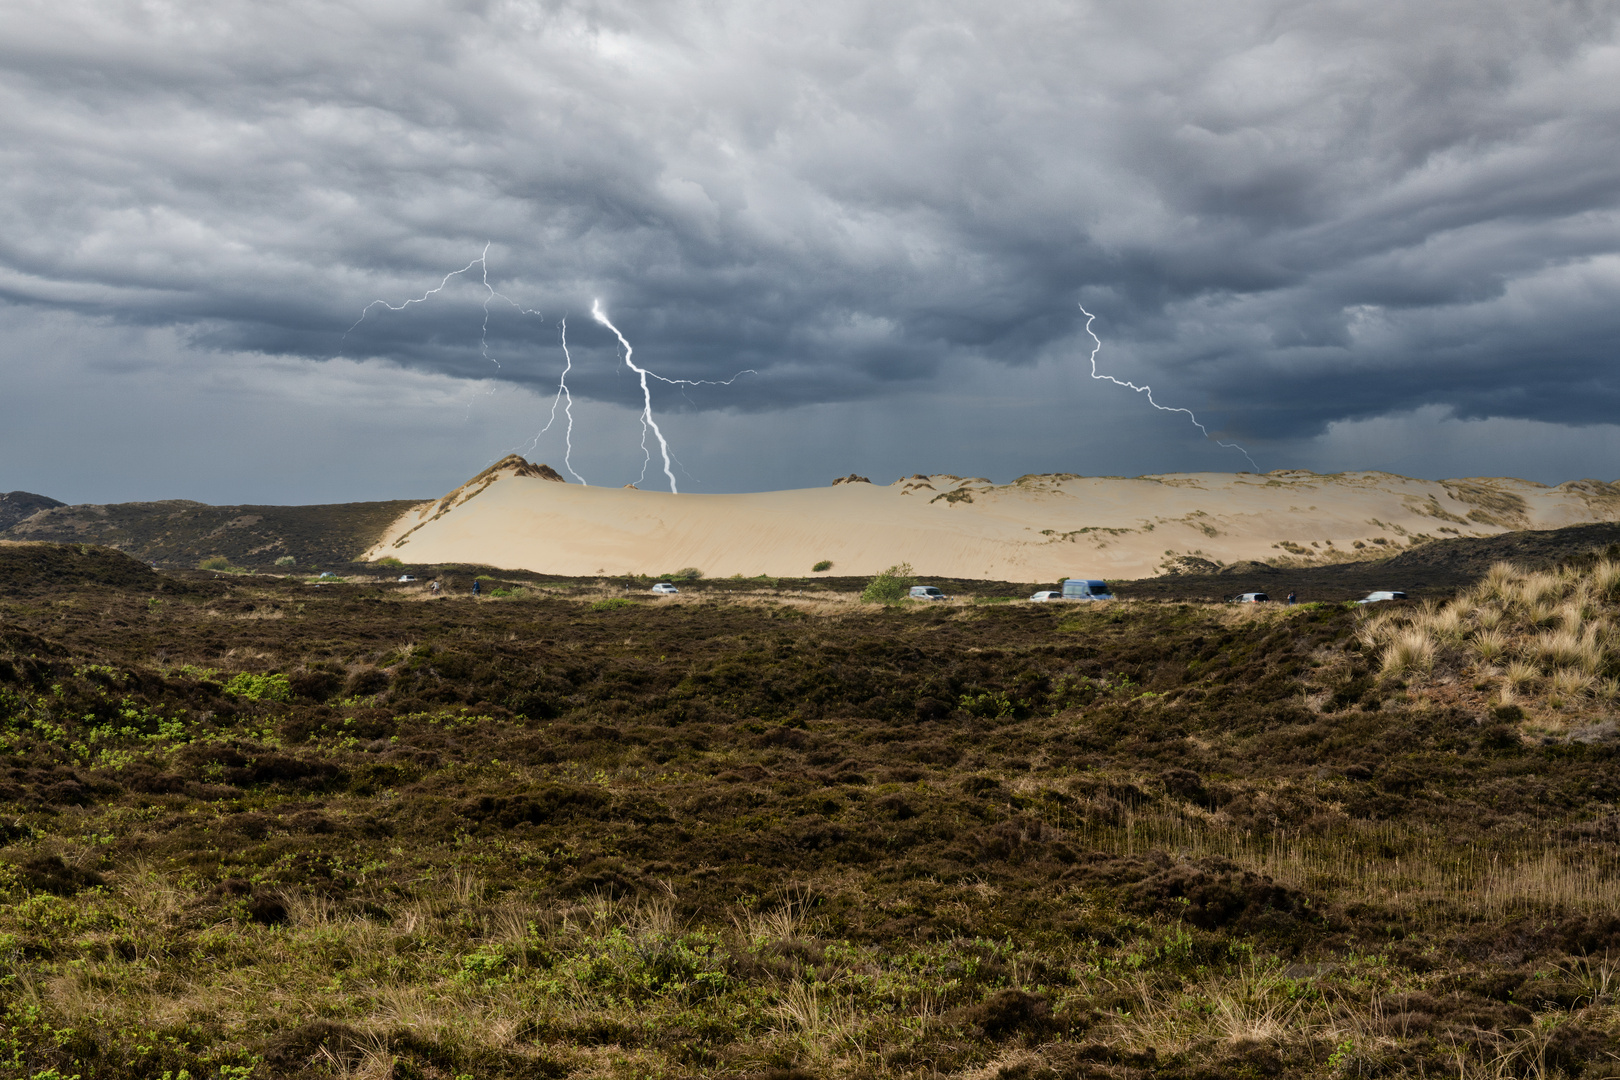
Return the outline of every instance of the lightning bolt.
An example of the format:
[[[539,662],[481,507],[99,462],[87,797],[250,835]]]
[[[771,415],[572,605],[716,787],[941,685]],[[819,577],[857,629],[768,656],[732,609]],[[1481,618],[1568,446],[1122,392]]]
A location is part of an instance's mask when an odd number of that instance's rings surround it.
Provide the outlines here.
[[[678,493],[675,476],[672,472],[670,454],[667,441],[652,415],[650,389],[648,382],[649,372],[632,361],[633,349],[625,337],[609,319],[598,300],[593,300],[592,314],[596,321],[608,328],[617,338],[624,350],[624,363],[637,374],[644,397],[644,407],[641,415],[644,462],[642,480],[650,461],[650,452],[646,443],[646,434],[649,427],[656,437],[660,447],[664,471],[670,483],[672,493]]]
[[[540,312],[526,308],[494,289],[488,281],[487,253],[492,242],[487,242],[483,252],[475,262],[482,265],[482,283],[486,289],[487,294],[483,303],[483,317],[481,329],[481,351],[486,360],[490,360],[498,369],[503,366],[488,354],[487,335],[490,302],[498,298],[505,301],[523,315],[544,316]]]
[[[344,332],[344,339],[363,323],[370,311],[379,305],[393,312],[403,311],[411,305],[424,303],[447,287],[451,279],[468,272],[475,266],[481,267],[481,281],[487,292],[482,305],[483,315],[481,330],[481,355],[499,369],[503,368],[500,362],[489,355],[487,333],[491,302],[497,299],[503,300],[523,315],[542,316],[540,312],[524,307],[504,294],[494,289],[488,279],[487,255],[493,241],[488,241],[479,256],[472,260],[464,267],[446,274],[438,286],[426,291],[422,296],[408,299],[397,305],[381,299],[373,301],[364,308],[359,319]]]
[[[652,412],[649,379],[684,388],[694,386],[729,386],[744,374],[759,374],[753,369],[745,369],[724,380],[694,380],[664,377],[633,362],[633,348],[625,337],[611,321],[598,300],[593,302],[592,316],[613,333],[622,347],[624,362],[638,377],[643,394],[642,427],[643,470],[638,481],[644,480],[652,459],[646,433],[651,430],[659,445],[664,473],[669,480],[672,494],[679,492],[671,464],[676,464],[667,441]],[[516,309],[519,314],[541,316],[540,312],[525,307],[495,289],[489,280],[488,254],[493,241],[487,241],[480,255],[461,268],[445,274],[438,285],[397,304],[381,299],[374,300],[363,308],[359,317],[341,336],[343,341],[359,327],[377,306],[399,313],[413,305],[425,303],[445,289],[453,279],[470,272],[475,266],[481,268],[480,282],[485,288],[480,339],[481,355],[498,369],[502,369],[501,361],[490,355],[487,336],[491,304],[498,299]],[[571,393],[566,379],[572,368],[572,358],[566,339],[566,318],[560,322],[560,336],[565,362],[547,424],[531,439],[530,451],[556,422],[558,405],[562,404],[565,421],[565,469],[583,485],[589,486],[587,481],[573,469],[571,462],[573,422]]]
[[[664,471],[670,483],[672,493],[679,493],[671,467],[671,454],[667,441],[652,415],[649,377],[670,385],[688,386],[707,385],[730,385],[743,374],[758,374],[752,369],[744,369],[726,380],[692,380],[667,378],[641,367],[633,362],[631,345],[609,318],[602,308],[600,300],[593,300],[592,316],[615,335],[624,350],[624,363],[638,375],[644,398],[644,407],[641,414],[644,463],[641,479],[643,480],[651,459],[645,436],[650,428],[659,443]]]
[[[1254,460],[1244,448],[1237,444],[1214,439],[1203,424],[1199,422],[1191,409],[1162,406],[1153,399],[1151,386],[1140,385],[1097,372],[1096,357],[1102,345],[1099,337],[1091,330],[1091,323],[1096,317],[1081,305],[1077,305],[1087,318],[1085,331],[1092,336],[1095,343],[1090,355],[1091,378],[1103,380],[1145,395],[1151,406],[1161,411],[1185,414],[1207,439],[1214,441],[1223,448],[1236,449],[1247,459],[1256,472],[1260,471]]]
[[[561,322],[561,345],[565,356],[566,364],[559,380],[559,390],[553,401],[550,418],[546,426],[538,432],[530,444],[531,451],[538,441],[555,423],[559,401],[563,401],[566,420],[565,434],[565,469],[585,486],[589,486],[587,481],[571,467],[571,445],[573,422],[571,409],[572,401],[566,382],[567,375],[572,367],[571,355],[566,342],[566,317]]]
[[[487,242],[484,253],[470,262],[463,268],[446,274],[441,281],[440,285],[427,291],[420,297],[409,299],[396,306],[382,299],[374,300],[363,309],[361,315],[344,333],[343,338],[360,326],[372,309],[379,305],[395,312],[402,311],[414,304],[424,303],[430,298],[440,292],[447,286],[451,279],[467,272],[474,266],[485,262],[489,245]],[[486,266],[486,285],[487,283],[487,264]]]

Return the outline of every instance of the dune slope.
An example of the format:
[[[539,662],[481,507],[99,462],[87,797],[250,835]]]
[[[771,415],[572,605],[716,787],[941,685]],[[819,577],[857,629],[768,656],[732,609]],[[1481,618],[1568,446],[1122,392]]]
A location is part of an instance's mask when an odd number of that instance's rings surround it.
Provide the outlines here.
[[[1554,487],[1505,478],[1427,481],[1374,472],[1322,475],[1293,470],[1262,474],[1175,474],[1132,478],[1030,475],[1005,485],[947,475],[913,475],[884,486],[849,478],[826,488],[742,494],[693,495],[565,484],[553,470],[512,455],[439,500],[414,507],[393,523],[366,558],[393,556],[412,563],[468,562],[567,575],[659,573],[690,566],[710,575],[805,575],[816,562],[829,559],[840,574],[867,574],[907,561],[921,574],[1043,582],[1070,576],[1134,578],[1255,561],[1297,565],[1379,557],[1436,539],[1620,520],[1620,485],[1584,479]]]

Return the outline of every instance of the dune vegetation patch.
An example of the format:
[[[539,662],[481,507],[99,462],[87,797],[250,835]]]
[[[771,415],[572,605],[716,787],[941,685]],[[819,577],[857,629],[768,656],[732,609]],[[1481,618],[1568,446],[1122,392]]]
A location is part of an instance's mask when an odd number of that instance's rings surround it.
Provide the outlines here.
[[[1495,714],[1542,735],[1592,734],[1596,726],[1612,725],[1620,688],[1620,547],[1606,553],[1549,570],[1529,571],[1506,562],[1494,564],[1479,583],[1445,602],[1370,612],[1358,628],[1358,638],[1376,654],[1382,680],[1406,680],[1412,692],[1434,697],[1490,698]]]

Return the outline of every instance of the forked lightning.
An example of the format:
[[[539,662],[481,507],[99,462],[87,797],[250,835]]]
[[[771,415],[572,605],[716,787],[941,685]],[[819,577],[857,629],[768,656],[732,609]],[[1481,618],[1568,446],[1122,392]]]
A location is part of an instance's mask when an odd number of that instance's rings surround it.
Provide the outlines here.
[[[638,365],[633,361],[633,350],[627,339],[608,318],[599,301],[593,301],[592,313],[595,319],[613,333],[622,347],[624,363],[637,374],[643,395],[643,407],[640,414],[644,463],[640,480],[644,480],[652,457],[645,437],[650,428],[659,444],[664,472],[670,483],[671,493],[679,493],[672,467],[672,456],[667,441],[653,416],[649,378],[677,386],[728,386],[743,374],[758,374],[752,369],[746,369],[726,380],[690,380],[663,377]],[[412,305],[424,303],[445,289],[452,279],[469,272],[475,266],[481,267],[481,282],[485,288],[480,342],[482,355],[499,369],[503,365],[489,353],[487,337],[491,302],[497,299],[504,301],[523,315],[538,315],[542,313],[523,306],[495,289],[488,280],[488,252],[492,243],[487,243],[480,255],[461,268],[444,275],[439,285],[396,305],[381,299],[371,301],[343,335],[344,339],[363,323],[373,308],[381,306],[392,312],[403,311]],[[560,339],[565,361],[547,424],[535,436],[530,448],[556,423],[558,403],[562,403],[565,420],[565,469],[582,484],[589,484],[572,466],[572,396],[566,380],[572,369],[572,360],[566,337],[566,318],[560,322]]]

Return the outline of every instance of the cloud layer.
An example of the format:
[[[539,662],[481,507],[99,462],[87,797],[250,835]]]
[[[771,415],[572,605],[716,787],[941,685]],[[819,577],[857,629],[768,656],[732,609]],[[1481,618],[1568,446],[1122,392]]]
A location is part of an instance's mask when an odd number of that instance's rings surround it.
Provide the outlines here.
[[[1612,5],[1408,2],[861,3],[146,2],[16,0],[0,17],[0,290],[18,325],[59,331],[13,337],[0,379],[104,340],[108,326],[165,331],[202,366],[257,366],[258,391],[319,379],[322,362],[381,364],[445,386],[489,379],[544,406],[561,364],[556,322],[568,317],[580,398],[604,408],[633,406],[638,394],[588,309],[600,297],[648,365],[674,378],[721,379],[755,369],[731,387],[660,392],[659,406],[743,430],[753,414],[817,476],[842,455],[823,435],[829,406],[881,423],[895,403],[922,395],[939,410],[934,429],[901,422],[864,440],[884,460],[943,449],[939,427],[972,428],[999,386],[1048,395],[999,437],[1075,456],[1088,444],[1077,417],[1147,408],[1124,391],[1070,375],[1090,351],[1077,303],[1099,314],[1100,369],[1144,383],[1277,467],[1365,446],[1342,433],[1380,418],[1524,421],[1516,432],[1603,424],[1620,415],[1620,157],[1620,47]],[[1246,468],[1208,451],[1192,430],[1109,420],[1095,424],[1107,437],[1182,439],[1124,458],[1151,467]],[[488,245],[488,259],[422,304],[355,319],[370,301],[416,298]],[[716,453],[717,487],[778,486]],[[174,370],[137,348],[118,362],[170,379]],[[1422,474],[1448,457],[1417,454],[1406,470]],[[1586,472],[1606,470],[1599,437]],[[1544,467],[1529,442],[1521,473]],[[987,456],[1020,459],[985,436]]]

